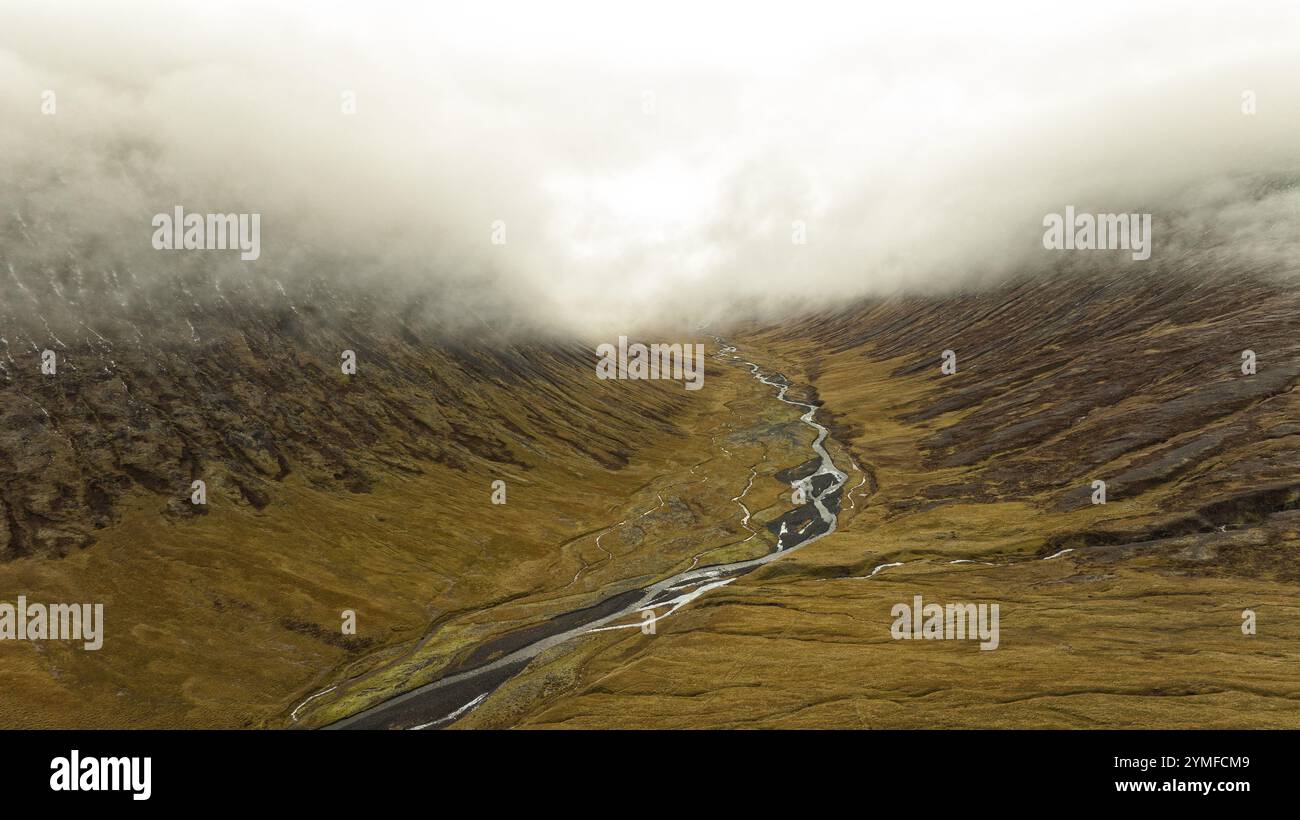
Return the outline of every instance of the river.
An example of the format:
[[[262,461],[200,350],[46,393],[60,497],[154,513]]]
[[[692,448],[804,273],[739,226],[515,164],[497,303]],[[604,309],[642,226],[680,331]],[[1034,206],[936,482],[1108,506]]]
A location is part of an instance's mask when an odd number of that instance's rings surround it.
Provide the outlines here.
[[[558,616],[533,626],[503,635],[475,648],[461,665],[471,667],[389,699],[325,728],[339,729],[444,728],[470,712],[540,653],[589,633],[621,629],[639,629],[670,616],[709,591],[728,585],[743,575],[835,532],[842,488],[848,477],[836,467],[824,445],[830,431],[815,421],[816,406],[786,398],[791,383],[779,373],[765,373],[759,365],[740,358],[733,347],[718,339],[720,350],[714,357],[747,367],[755,379],[776,389],[776,400],[805,410],[799,419],[818,433],[811,447],[817,459],[816,470],[803,472],[791,484],[792,490],[802,495],[806,503],[781,517],[782,527],[773,550],[760,558],[690,569],[640,589],[634,589],[610,597],[593,606]],[[798,524],[798,529],[787,529],[786,520]],[[641,618],[628,623],[615,623],[634,616]]]

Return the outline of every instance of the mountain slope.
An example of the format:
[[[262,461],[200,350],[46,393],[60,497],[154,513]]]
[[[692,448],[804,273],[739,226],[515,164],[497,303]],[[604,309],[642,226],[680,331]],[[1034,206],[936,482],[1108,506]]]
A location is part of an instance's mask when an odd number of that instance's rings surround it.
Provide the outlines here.
[[[1111,279],[1046,279],[947,298],[879,301],[733,337],[742,348],[780,368],[821,405],[817,416],[832,429],[831,453],[858,467],[835,535],[723,588],[663,625],[656,636],[625,634],[592,641],[515,680],[461,722],[462,726],[860,726],[864,727],[1021,726],[1298,726],[1300,722],[1293,658],[1300,646],[1295,610],[1300,606],[1300,427],[1300,293],[1284,282],[1244,278],[1228,283],[1192,278],[1169,286],[1118,275]],[[893,607],[917,596],[929,603],[997,603],[1001,612],[999,647],[982,652],[975,642],[892,640]],[[1257,353],[1258,373],[1241,374],[1243,349]],[[1094,479],[1107,481],[1107,504],[1091,504]],[[957,374],[940,372],[942,351],[957,353]],[[546,680],[569,680],[565,694],[547,696]],[[1257,634],[1242,633],[1248,609],[1256,620]]]

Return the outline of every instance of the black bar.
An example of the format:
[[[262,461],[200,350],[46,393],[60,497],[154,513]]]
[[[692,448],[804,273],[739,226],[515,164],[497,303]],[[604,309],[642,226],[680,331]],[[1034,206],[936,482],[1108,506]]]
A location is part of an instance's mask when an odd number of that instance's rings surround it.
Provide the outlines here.
[[[404,802],[438,813],[568,806],[588,814],[606,805],[604,796],[621,793],[648,812],[673,810],[696,797],[762,804],[775,800],[853,801],[863,813],[883,810],[886,800],[903,800],[911,813],[949,804],[970,809],[1018,806],[1064,812],[1082,805],[1183,808],[1192,803],[1217,810],[1289,799],[1295,790],[1291,764],[1300,731],[748,731],[454,732],[10,731],[0,733],[0,762],[6,798],[45,808],[113,806],[130,811],[178,808],[247,808],[278,804],[334,813],[351,807],[390,811]],[[150,797],[135,801],[130,791],[53,791],[51,761],[76,749],[81,757],[150,757]],[[1216,790],[1209,793],[1164,790],[1172,782],[1210,782]],[[1121,792],[1119,783],[1156,783],[1151,793]],[[1117,759],[1156,762],[1144,771],[1139,764],[1117,767]]]

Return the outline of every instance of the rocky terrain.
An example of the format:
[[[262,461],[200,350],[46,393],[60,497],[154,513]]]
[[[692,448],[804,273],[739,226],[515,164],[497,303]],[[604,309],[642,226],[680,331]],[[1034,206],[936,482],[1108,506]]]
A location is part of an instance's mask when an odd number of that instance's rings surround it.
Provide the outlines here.
[[[576,597],[610,571],[590,543],[574,543],[618,504],[653,504],[658,476],[689,470],[680,460],[710,441],[692,434],[712,408],[675,384],[628,385],[595,379],[589,344],[530,336],[526,342],[469,315],[450,333],[421,300],[341,286],[332,277],[302,277],[289,284],[218,278],[199,270],[162,284],[110,267],[26,266],[12,246],[0,266],[0,579],[4,600],[103,601],[109,637],[100,653],[84,653],[63,642],[0,644],[10,697],[0,711],[5,726],[133,726],[290,724],[292,706],[349,663],[380,664],[426,635],[434,623],[548,590]],[[653,552],[638,526],[607,540],[662,572],[680,556]],[[693,508],[670,496],[649,521],[693,520]],[[357,613],[356,634],[340,631],[345,609]],[[206,482],[206,505],[192,504],[193,481]],[[356,374],[342,372],[343,351],[356,352]],[[494,481],[505,481],[505,504],[493,504]],[[55,353],[55,373],[41,372],[46,349]]]
[[[1071,727],[1268,727],[1300,725],[1295,659],[1300,638],[1300,426],[1300,293],[1284,280],[1187,278],[1163,283],[1119,274],[1109,279],[1037,279],[978,293],[873,302],[734,337],[793,377],[833,431],[831,453],[858,467],[836,535],[719,590],[650,636],[627,634],[599,640],[535,666],[459,723],[464,726]],[[913,642],[891,640],[891,608],[920,594],[928,601],[1000,603],[1001,646],[989,653],[966,641]],[[1093,480],[1107,481],[1107,503],[1092,504]],[[1242,374],[1242,350],[1256,353],[1258,372]],[[940,372],[944,350],[957,353],[957,373]],[[1247,610],[1258,632],[1243,633]]]
[[[0,645],[7,691],[0,726],[323,726],[458,670],[487,662],[549,622],[688,568],[757,557],[812,518],[790,501],[790,483],[809,473],[810,429],[744,370],[711,358],[704,391],[688,392],[675,382],[600,382],[591,346],[469,320],[451,331],[432,322],[422,300],[343,287],[330,277],[298,277],[285,284],[191,276],[148,286],[109,266],[86,271],[71,262],[36,270],[0,257],[0,590],[34,599],[106,602],[106,647],[90,654],[61,643]],[[831,457],[850,477],[832,501],[839,523],[832,535],[693,600],[647,634],[635,628],[590,634],[545,651],[450,726],[1300,726],[1296,670],[1300,597],[1300,289],[1277,277],[1151,279],[1116,275],[1038,277],[951,296],[874,300],[777,324],[728,329],[728,342],[792,383],[790,397],[816,404]],[[890,607],[917,594],[931,600],[1000,602],[1003,640],[993,653],[967,643],[891,641]],[[207,505],[191,504],[192,481],[207,482]],[[492,505],[492,481],[506,481],[508,503]],[[1243,610],[1258,614],[1258,634],[1242,634]],[[358,614],[355,635],[339,630],[344,610]],[[42,374],[42,350],[56,353],[57,373]],[[343,350],[356,352],[356,374],[341,372]],[[940,372],[943,351],[955,353],[956,373]],[[1095,480],[1106,481],[1106,504],[1093,504]],[[1244,350],[1254,351],[1256,373],[1242,373]]]

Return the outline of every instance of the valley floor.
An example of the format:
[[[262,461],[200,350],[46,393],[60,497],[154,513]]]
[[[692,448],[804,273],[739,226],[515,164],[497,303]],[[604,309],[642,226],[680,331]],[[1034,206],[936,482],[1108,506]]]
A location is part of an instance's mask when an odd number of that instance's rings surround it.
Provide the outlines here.
[[[1271,345],[1275,382],[1261,393],[1237,379],[1230,347],[1215,337],[1235,332],[1231,316],[1206,322],[1176,317],[1155,333],[1125,328],[1095,343],[1102,368],[1079,416],[964,464],[963,455],[989,439],[979,428],[982,405],[1025,397],[1024,387],[985,391],[1007,371],[969,375],[964,386],[979,399],[955,403],[935,356],[925,370],[912,366],[918,356],[882,356],[881,345],[849,343],[830,353],[824,328],[760,333],[737,342],[811,390],[835,432],[831,452],[865,470],[833,536],[712,593],[649,635],[633,633],[595,637],[538,662],[457,723],[457,727],[663,727],[1060,728],[1300,727],[1300,439],[1295,294],[1272,294],[1250,310],[1253,338]],[[926,602],[999,604],[1000,646],[987,652],[970,640],[895,640],[893,607],[919,596]],[[1050,382],[1075,364],[1049,374],[1041,397],[989,423],[990,429],[1031,428],[1080,394]],[[1175,349],[1164,361],[1186,384],[1147,370],[1123,398],[1106,399],[1109,374],[1133,371],[1131,348],[1144,335],[1154,358]],[[936,455],[935,443],[965,424],[976,432],[946,465]],[[1111,497],[1103,506],[1087,503],[1093,477],[1110,478]],[[1228,350],[1226,367],[1204,376],[1204,351]],[[1201,390],[1222,397],[1212,406],[1186,409]],[[1094,432],[1077,444],[1068,438],[1085,415]],[[1071,465],[1042,470],[1044,459],[1073,460]],[[1249,401],[1223,400],[1239,386]],[[1214,447],[1187,446],[1210,435]],[[1008,452],[1022,464],[1007,470]]]
[[[791,396],[817,404],[829,455],[846,474],[835,533],[696,598],[654,626],[590,633],[547,649],[463,711],[406,720],[406,724],[474,727],[1300,727],[1300,348],[1296,294],[1260,287],[1235,310],[1220,293],[1156,307],[1128,286],[1097,300],[1001,292],[960,302],[969,319],[954,342],[951,312],[924,302],[736,334],[742,353],[792,381]],[[99,654],[57,643],[0,645],[7,696],[0,704],[0,725],[325,727],[429,682],[495,660],[511,642],[559,617],[690,569],[762,556],[774,547],[778,520],[791,509],[790,470],[808,461],[814,432],[744,369],[714,358],[704,388],[675,406],[670,424],[631,436],[617,468],[584,458],[537,457],[526,469],[481,458],[462,468],[386,476],[365,492],[342,493],[288,476],[264,505],[217,504],[203,517],[160,518],[155,496],[137,492],[93,546],[55,560],[27,558],[0,563],[0,585],[41,599],[105,601],[109,638]],[[998,604],[1001,636],[991,652],[971,640],[897,640],[891,634],[895,607],[919,596],[927,603]],[[1235,370],[1243,324],[1267,369],[1245,377]],[[939,350],[958,348],[958,374],[941,374]],[[1060,302],[1085,306],[1044,318],[1038,306]],[[490,504],[492,480],[509,485],[507,504]],[[344,610],[357,613],[357,635],[337,631]],[[1090,503],[1097,478],[1108,481],[1107,503]],[[1070,328],[1087,328],[1090,342],[1075,344]]]

